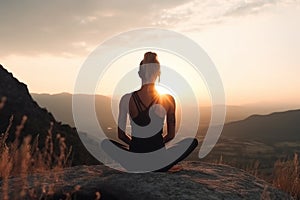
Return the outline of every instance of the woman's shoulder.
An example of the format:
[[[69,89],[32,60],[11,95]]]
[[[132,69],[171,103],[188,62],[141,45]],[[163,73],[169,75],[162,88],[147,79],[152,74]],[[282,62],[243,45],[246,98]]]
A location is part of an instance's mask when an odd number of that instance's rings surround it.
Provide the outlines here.
[[[122,96],[120,101],[129,101],[131,99],[132,95],[138,92],[140,90],[137,90],[129,93],[127,93]]]
[[[163,95],[159,95],[161,96],[159,97],[161,102],[163,102],[169,104],[169,105],[172,104],[174,105],[175,104],[175,100],[173,96],[169,94],[161,94]]]
[[[160,95],[160,96],[165,99],[172,100],[172,101],[175,100],[173,96],[169,94],[164,94]]]
[[[124,95],[123,95],[120,100],[120,103],[130,102],[129,101],[132,95],[132,93],[128,93]]]

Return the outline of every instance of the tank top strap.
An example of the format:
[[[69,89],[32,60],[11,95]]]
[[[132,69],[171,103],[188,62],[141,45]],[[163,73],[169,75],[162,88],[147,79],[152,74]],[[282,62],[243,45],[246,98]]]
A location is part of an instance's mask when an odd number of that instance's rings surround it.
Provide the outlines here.
[[[142,101],[137,93],[135,91],[135,95],[139,104],[145,108],[147,108],[147,106],[145,106],[145,105]]]
[[[134,101],[139,113],[141,113],[143,111],[140,104],[139,98],[137,96],[136,92],[133,92],[132,95]]]
[[[149,109],[156,101],[157,99],[156,95],[147,107],[146,105],[145,105],[140,98],[138,94],[135,94],[138,102],[139,102],[139,104],[143,106],[145,109],[145,110]]]
[[[155,96],[154,98],[151,102],[147,108],[148,110],[157,100],[157,98]]]

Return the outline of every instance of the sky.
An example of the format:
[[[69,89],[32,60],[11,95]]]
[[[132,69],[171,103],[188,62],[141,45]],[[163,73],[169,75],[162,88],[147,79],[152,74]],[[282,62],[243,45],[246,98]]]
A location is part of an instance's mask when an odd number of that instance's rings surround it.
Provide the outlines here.
[[[300,0],[263,0],[259,1],[247,0],[229,0],[225,1],[215,0],[154,0],[150,1],[142,0],[123,1],[93,0],[38,1],[34,0],[20,1],[12,0],[8,1],[0,0],[0,63],[22,82],[26,83],[31,93],[48,93],[52,94],[64,92],[72,93],[78,73],[88,55],[101,43],[114,35],[134,29],[146,27],[152,27],[168,29],[185,35],[199,44],[213,61],[222,79],[225,90],[226,102],[233,105],[249,104],[258,102],[299,105],[300,99],[300,52]],[[138,52],[123,57],[120,62],[136,67],[142,58],[142,53]],[[176,65],[174,56],[161,53],[157,57],[163,65]],[[111,80],[115,82],[119,80]]]

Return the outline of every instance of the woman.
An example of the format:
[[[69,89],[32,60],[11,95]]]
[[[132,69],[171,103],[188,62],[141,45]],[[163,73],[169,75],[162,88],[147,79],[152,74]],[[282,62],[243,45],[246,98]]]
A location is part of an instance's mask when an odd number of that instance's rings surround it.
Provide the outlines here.
[[[176,123],[175,112],[176,106],[174,98],[170,95],[159,95],[155,88],[155,82],[160,76],[160,64],[157,58],[157,54],[152,52],[148,52],[144,54],[144,58],[141,62],[138,74],[142,81],[142,85],[140,89],[129,94],[124,95],[121,99],[119,106],[118,131],[118,137],[129,146],[129,149],[125,146],[114,141],[111,142],[122,148],[137,153],[146,153],[155,151],[165,147],[165,144],[175,137],[175,129]],[[182,155],[182,156],[169,165],[157,171],[166,171],[178,162],[188,156],[196,147],[198,143],[196,139],[192,139],[191,145]],[[131,126],[131,135],[126,134],[126,124],[128,115],[129,115]],[[163,126],[165,117],[166,117],[167,129],[167,133],[163,137]]]

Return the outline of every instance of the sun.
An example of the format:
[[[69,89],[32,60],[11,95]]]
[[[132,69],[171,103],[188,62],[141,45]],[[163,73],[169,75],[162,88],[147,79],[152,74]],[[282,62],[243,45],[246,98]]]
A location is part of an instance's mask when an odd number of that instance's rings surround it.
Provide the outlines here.
[[[155,85],[155,88],[157,92],[161,95],[167,94],[171,94],[170,90],[167,88],[161,85]]]

